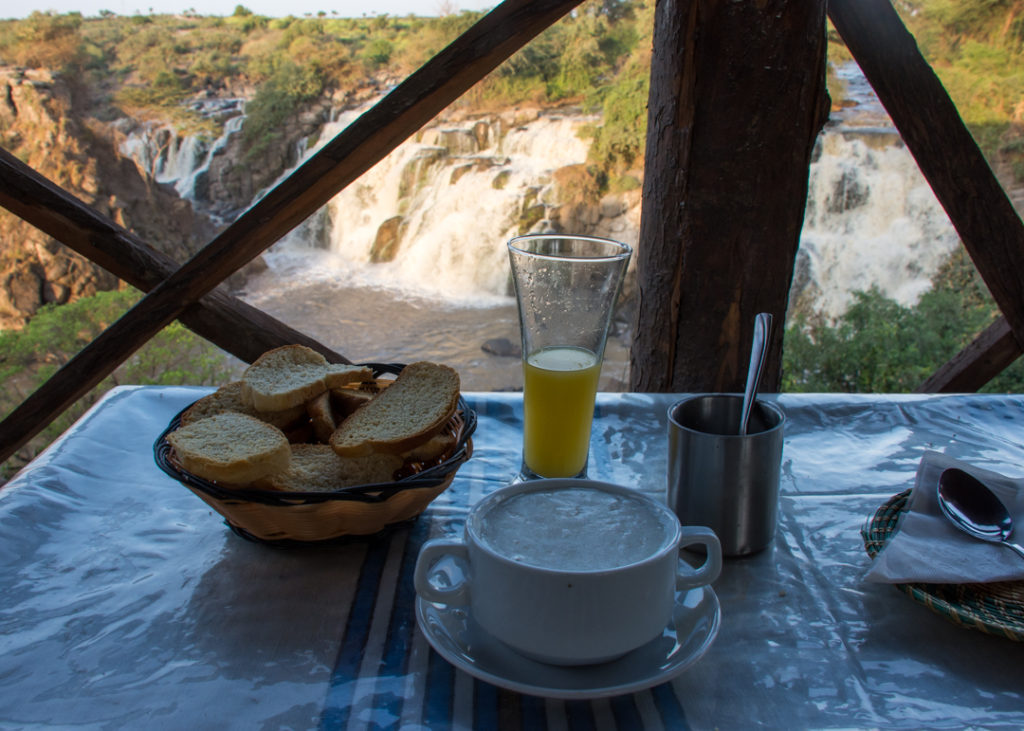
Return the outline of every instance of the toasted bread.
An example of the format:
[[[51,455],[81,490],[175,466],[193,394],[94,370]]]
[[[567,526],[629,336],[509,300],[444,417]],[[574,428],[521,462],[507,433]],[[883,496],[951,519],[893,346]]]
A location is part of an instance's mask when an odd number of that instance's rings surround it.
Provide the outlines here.
[[[327,444],[292,444],[291,466],[286,470],[270,476],[267,481],[268,487],[279,490],[307,492],[328,492],[355,485],[389,482],[393,480],[395,472],[403,465],[403,458],[393,455],[374,455],[366,457],[346,458],[340,457]]]
[[[459,376],[455,370],[447,366],[426,362],[418,362],[406,366],[391,385],[372,400],[345,419],[331,437],[330,445],[338,455],[349,457],[363,456],[375,453],[402,454],[427,442],[444,427],[456,409],[460,385]]]
[[[318,441],[326,444],[337,427],[337,422],[330,396],[330,392],[326,391],[306,403],[305,407],[311,421],[313,433]]]
[[[372,391],[350,388],[332,388],[329,393],[336,418],[343,419],[353,413],[357,409],[363,406],[374,398],[376,394]]]
[[[222,386],[216,391],[198,400],[181,415],[181,425],[184,426],[203,418],[228,411],[232,411],[256,417],[283,430],[295,427],[305,415],[305,406],[301,405],[281,411],[259,411],[242,397],[243,385],[241,381],[235,381]]]
[[[237,485],[247,484],[288,468],[291,460],[291,447],[281,430],[254,417],[236,412],[225,412],[195,421],[168,434],[167,439],[182,467],[196,476],[213,481]]]
[[[439,457],[454,446],[456,442],[454,435],[442,432],[435,435],[425,442],[403,453],[404,457],[409,460],[424,462],[432,460]]]
[[[347,383],[372,378],[372,371],[368,368],[357,366],[341,366],[328,363],[323,356],[310,348],[299,345],[288,345],[268,351],[255,360],[244,372],[242,378],[242,395],[244,400],[260,411],[279,411],[302,405],[327,390],[329,381],[334,387]]]

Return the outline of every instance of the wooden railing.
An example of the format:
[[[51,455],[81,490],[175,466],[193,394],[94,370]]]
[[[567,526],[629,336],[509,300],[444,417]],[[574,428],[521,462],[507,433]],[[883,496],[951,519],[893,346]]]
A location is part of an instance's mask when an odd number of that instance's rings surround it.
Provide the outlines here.
[[[338,362],[345,357],[217,289],[219,284],[294,228],[526,43],[577,5],[582,0],[505,0],[330,142],[181,267],[0,150],[0,204],[149,294],[0,422],[0,462],[8,458],[54,418],[92,388],[162,328],[178,317],[201,335],[248,362],[270,347],[291,342],[306,343]],[[954,224],[1005,317],[927,382],[927,390],[974,390],[1022,352],[1024,330],[1024,228],[946,94],[887,0],[830,0],[828,14],[876,91]],[[662,94],[673,94],[673,80],[663,75],[657,79]],[[676,12],[683,13],[696,0],[683,0]],[[637,328],[654,327],[656,323],[640,321]],[[648,160],[659,152],[648,145]]]

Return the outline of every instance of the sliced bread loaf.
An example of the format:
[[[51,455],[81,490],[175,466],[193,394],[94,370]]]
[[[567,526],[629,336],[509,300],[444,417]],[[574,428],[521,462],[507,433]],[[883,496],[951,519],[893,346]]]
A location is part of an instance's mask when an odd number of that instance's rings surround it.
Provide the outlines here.
[[[167,439],[182,467],[196,476],[213,481],[238,485],[246,484],[287,469],[291,459],[291,447],[281,430],[254,417],[236,412],[224,412],[194,422],[168,434]]]
[[[357,409],[363,406],[374,398],[376,394],[372,391],[349,388],[333,388],[329,391],[336,418],[342,419],[350,415]]]
[[[355,485],[389,482],[393,480],[395,472],[403,465],[403,458],[392,455],[373,455],[365,457],[346,458],[338,456],[327,444],[294,444],[292,448],[291,464],[288,469],[270,476],[266,482],[269,487],[279,490],[310,492],[328,492]]]
[[[244,400],[260,411],[279,411],[302,405],[328,389],[328,381],[334,386],[372,378],[372,370],[357,366],[342,366],[329,364],[321,354],[305,346],[289,345],[268,351],[255,360],[245,371],[242,378],[242,392]]]
[[[458,373],[450,367],[428,362],[418,362],[406,366],[398,376],[394,383],[342,422],[330,439],[330,445],[340,456],[362,456],[374,453],[402,454],[428,441],[443,428],[456,409],[460,386]]]
[[[305,414],[305,406],[301,405],[280,411],[260,411],[246,401],[243,395],[243,385],[241,381],[235,381],[222,386],[216,391],[198,400],[182,414],[180,425],[184,426],[203,418],[224,412],[233,411],[253,416],[284,430],[295,427]]]
[[[337,427],[337,422],[330,396],[330,392],[326,391],[306,403],[306,411],[309,415],[314,436],[321,442],[326,444]]]

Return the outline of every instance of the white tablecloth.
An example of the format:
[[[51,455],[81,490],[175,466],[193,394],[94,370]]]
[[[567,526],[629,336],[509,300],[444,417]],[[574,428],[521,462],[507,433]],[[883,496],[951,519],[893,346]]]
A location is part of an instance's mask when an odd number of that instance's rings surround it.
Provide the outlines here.
[[[773,547],[753,557],[728,561],[714,588],[722,604],[722,629],[706,656],[673,681],[630,695],[592,701],[548,700],[498,689],[456,670],[430,649],[415,622],[411,573],[419,546],[430,536],[459,534],[469,504],[510,481],[520,462],[521,398],[519,394],[465,394],[479,416],[474,455],[450,487],[419,520],[377,538],[303,549],[269,547],[239,538],[197,497],[157,469],[151,444],[174,414],[205,391],[191,388],[125,387],[117,389],[0,492],[0,728],[360,728],[367,727],[494,728],[887,728],[1024,726],[1023,645],[958,627],[887,586],[862,581],[869,562],[859,534],[862,523],[890,496],[911,486],[921,454],[933,449],[1016,478],[1024,475],[1024,399],[1016,396],[887,396],[789,395],[778,398],[787,415],[779,531]],[[676,395],[599,394],[589,475],[664,495],[667,410]]]

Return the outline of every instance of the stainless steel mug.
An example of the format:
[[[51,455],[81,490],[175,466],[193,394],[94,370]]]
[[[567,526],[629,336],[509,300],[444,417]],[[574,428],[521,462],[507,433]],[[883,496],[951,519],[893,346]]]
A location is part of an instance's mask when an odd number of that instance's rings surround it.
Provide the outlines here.
[[[718,536],[724,556],[741,556],[757,552],[768,546],[774,538],[778,511],[779,485],[785,416],[776,405],[760,400],[756,401],[750,419],[747,436],[738,435],[743,397],[730,394],[707,394],[690,397],[671,405],[668,414],[668,504],[684,524],[710,526]]]

